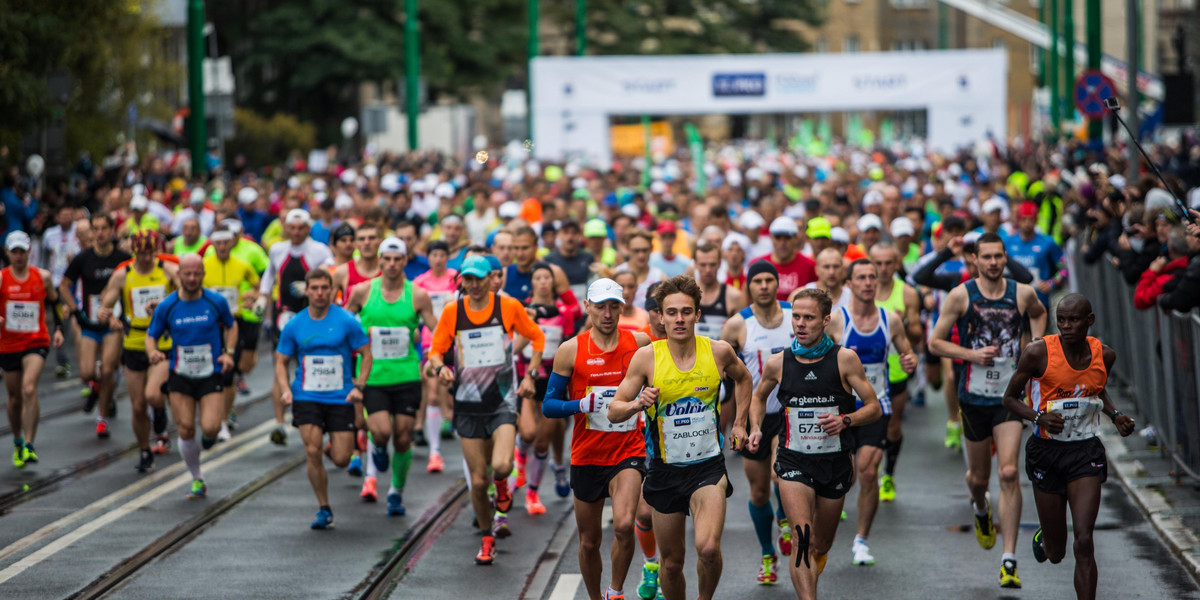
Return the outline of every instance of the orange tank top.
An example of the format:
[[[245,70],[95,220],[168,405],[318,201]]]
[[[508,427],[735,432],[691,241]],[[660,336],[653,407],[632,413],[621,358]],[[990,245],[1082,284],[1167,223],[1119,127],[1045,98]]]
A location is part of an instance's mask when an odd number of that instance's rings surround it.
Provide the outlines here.
[[[32,348],[49,346],[50,340],[45,321],[45,314],[43,310],[46,293],[44,282],[38,269],[30,267],[28,276],[22,281],[15,278],[10,267],[0,270],[0,301],[2,301],[4,321],[0,333],[0,353],[9,353],[22,352]]]
[[[588,330],[577,336],[577,347],[573,373],[568,387],[569,399],[576,400],[595,394],[604,403],[597,412],[575,414],[570,453],[572,465],[590,465],[611,466],[631,458],[645,456],[645,443],[643,438],[641,413],[622,423],[610,423],[607,418],[607,403],[611,401],[639,347],[633,332],[618,330],[618,345],[610,352],[602,352],[591,339],[592,330]]]
[[[1107,381],[1107,371],[1103,356],[1103,345],[1097,338],[1089,337],[1087,339],[1091,353],[1091,362],[1082,370],[1077,370],[1069,364],[1063,351],[1060,335],[1048,335],[1043,338],[1047,352],[1047,361],[1045,371],[1041,377],[1036,377],[1031,381],[1029,397],[1031,407],[1038,411],[1057,411],[1053,405],[1074,399],[1093,398],[1098,402],[1098,396],[1104,391]],[[1035,434],[1044,439],[1050,439],[1050,435],[1035,426]]]

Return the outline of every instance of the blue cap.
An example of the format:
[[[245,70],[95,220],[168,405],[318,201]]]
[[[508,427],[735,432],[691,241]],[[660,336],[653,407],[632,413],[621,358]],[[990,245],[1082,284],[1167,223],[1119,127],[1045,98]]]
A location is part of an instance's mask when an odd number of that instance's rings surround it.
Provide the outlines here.
[[[472,256],[464,261],[460,270],[460,274],[474,276],[480,278],[486,277],[492,270],[492,265],[485,257],[479,256]]]
[[[486,255],[485,257],[487,260],[493,271],[498,271],[503,269],[501,263],[497,257],[493,255]]]

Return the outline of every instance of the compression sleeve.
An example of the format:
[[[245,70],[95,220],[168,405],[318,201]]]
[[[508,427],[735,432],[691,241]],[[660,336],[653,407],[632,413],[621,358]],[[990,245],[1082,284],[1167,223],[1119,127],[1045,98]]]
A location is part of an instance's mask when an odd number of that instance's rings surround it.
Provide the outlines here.
[[[580,400],[567,400],[566,396],[569,382],[569,378],[552,372],[548,380],[546,394],[542,404],[542,412],[545,417],[552,418],[563,418],[571,416],[580,412],[579,408]]]

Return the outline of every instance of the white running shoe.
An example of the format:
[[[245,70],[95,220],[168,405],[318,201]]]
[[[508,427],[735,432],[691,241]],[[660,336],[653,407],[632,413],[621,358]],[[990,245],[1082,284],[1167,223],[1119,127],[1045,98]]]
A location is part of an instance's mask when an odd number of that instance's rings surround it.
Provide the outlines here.
[[[852,545],[853,559],[853,564],[860,566],[867,566],[875,564],[875,560],[869,551],[867,544],[863,543],[856,543]]]
[[[223,442],[228,441],[231,437],[230,431],[226,422],[222,422],[221,426],[216,438],[217,442]]]

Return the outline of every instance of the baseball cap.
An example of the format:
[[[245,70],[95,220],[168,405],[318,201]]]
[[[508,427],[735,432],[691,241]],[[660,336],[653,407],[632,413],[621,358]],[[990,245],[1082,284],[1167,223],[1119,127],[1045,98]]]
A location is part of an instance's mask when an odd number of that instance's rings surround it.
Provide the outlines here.
[[[327,190],[327,184],[324,179],[319,178],[312,180],[311,185],[312,189],[318,192]]]
[[[297,208],[290,211],[287,214],[284,221],[285,224],[296,224],[311,225],[312,222],[310,214],[306,210]]]
[[[915,236],[915,230],[911,220],[906,217],[898,217],[890,223],[890,233],[891,237],[896,238],[906,236]]]
[[[723,252],[727,251],[735,244],[739,246],[744,252],[750,250],[752,244],[746,235],[735,232],[729,232],[722,241],[721,248]]]
[[[224,229],[215,231],[210,235],[209,240],[212,242],[231,241],[235,238],[235,234],[227,229]]]
[[[606,223],[599,219],[592,219],[585,222],[583,230],[584,236],[589,238],[600,237],[607,237],[608,233]]]
[[[672,221],[662,221],[657,226],[656,230],[659,235],[666,235],[670,234],[672,235],[676,234],[677,230],[675,223]]]
[[[1024,202],[1018,209],[1018,218],[1026,218],[1037,217],[1038,209],[1037,205],[1031,202]]]
[[[244,204],[252,204],[258,199],[258,193],[256,189],[252,187],[243,187],[238,193],[237,198],[239,203]]]
[[[484,257],[490,264],[493,271],[499,271],[503,269],[502,265],[497,257],[491,254],[489,254],[484,256]]]
[[[335,199],[334,206],[335,210],[349,210],[353,208],[354,202],[350,196],[346,194],[338,194]]]
[[[519,202],[509,200],[501,204],[498,209],[498,216],[501,218],[515,218],[519,217],[521,209]]]
[[[1006,207],[1006,203],[1002,198],[994,197],[983,203],[981,210],[982,214],[988,214],[992,212],[999,211],[1003,213]]]
[[[225,226],[226,228],[236,236],[243,231],[243,226],[240,220],[233,218],[228,218],[221,221],[221,225]]]
[[[848,232],[843,227],[832,227],[830,236],[831,240],[836,243],[849,244],[850,241]]]
[[[390,253],[395,253],[405,255],[407,254],[407,249],[405,243],[397,237],[389,237],[382,242],[379,247],[378,254],[381,256]]]
[[[624,305],[623,292],[622,287],[612,279],[606,278],[601,278],[592,283],[588,289],[586,298],[588,302],[595,303],[600,303],[611,300],[615,300]]]
[[[6,237],[6,247],[8,250],[21,249],[28,251],[31,246],[31,239],[29,235],[22,231],[13,231]]]
[[[738,222],[741,227],[746,230],[758,230],[765,224],[765,220],[758,212],[751,210],[747,210],[740,215]]]
[[[863,196],[862,203],[862,207],[867,207],[882,204],[884,198],[882,193],[877,190],[870,190]]]
[[[489,261],[484,256],[472,256],[464,261],[460,274],[463,275],[469,275],[480,278],[486,277],[492,271],[492,267]]]
[[[882,231],[884,229],[882,220],[878,215],[872,214],[865,214],[859,218],[856,224],[858,231],[866,231],[873,228]]]
[[[330,235],[330,244],[334,244],[343,237],[349,237],[353,238],[355,235],[355,229],[350,223],[343,223],[333,230]]]
[[[591,199],[591,195],[589,191],[584,187],[577,187],[572,193],[572,198],[576,199],[580,199],[587,200]]]
[[[829,238],[832,226],[830,222],[825,217],[815,217],[808,222],[806,233],[809,238]]]
[[[775,219],[771,224],[768,231],[772,235],[786,235],[793,236],[798,235],[799,229],[795,221],[791,217],[782,216]]]
[[[455,223],[464,224],[462,219],[459,215],[451,213],[441,220],[441,223],[443,226]]]
[[[203,188],[197,187],[191,190],[189,197],[189,202],[194,204],[203,203],[205,200],[205,193]]]
[[[148,199],[142,195],[136,195],[131,200],[129,206],[131,210],[140,211],[144,211],[148,209]]]

